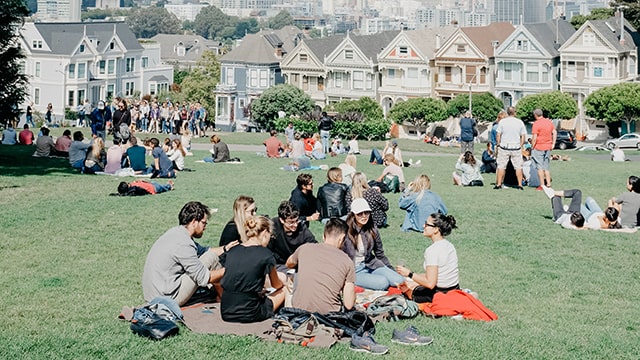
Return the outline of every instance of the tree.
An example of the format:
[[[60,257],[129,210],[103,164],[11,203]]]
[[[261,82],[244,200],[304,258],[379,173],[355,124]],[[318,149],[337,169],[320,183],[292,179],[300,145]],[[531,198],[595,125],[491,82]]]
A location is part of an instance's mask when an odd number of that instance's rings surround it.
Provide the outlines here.
[[[597,8],[593,9],[589,15],[575,15],[571,18],[570,22],[573,27],[577,30],[588,20],[593,20],[608,19],[614,15],[614,9],[610,8]]]
[[[368,97],[363,97],[357,100],[344,100],[337,103],[331,106],[331,109],[339,113],[343,114],[352,113],[356,113],[363,119],[379,119],[383,118],[383,111],[379,104],[372,99]]]
[[[414,98],[406,101],[397,103],[391,109],[389,115],[390,118],[400,124],[407,121],[418,127],[423,126],[427,123],[441,121],[447,119],[447,105],[443,100],[431,98]]]
[[[232,17],[225,14],[215,6],[209,6],[202,9],[196,17],[194,21],[194,29],[196,33],[208,39],[223,39],[220,35],[226,27],[232,27]]]
[[[268,89],[257,99],[251,103],[251,111],[252,119],[259,125],[264,128],[273,128],[279,111],[283,111],[289,116],[302,114],[310,111],[314,108],[314,103],[312,99],[300,89],[294,86],[287,84],[280,84]]]
[[[215,108],[215,90],[220,78],[220,63],[217,58],[216,54],[212,51],[207,50],[203,53],[201,59],[197,62],[197,67],[182,79],[181,85],[181,96],[183,100],[200,102],[204,107],[210,111]]]
[[[570,94],[558,91],[529,95],[524,97],[517,102],[517,111],[516,116],[526,122],[530,122],[535,120],[532,113],[537,108],[543,110],[545,116],[551,119],[570,119],[575,117],[578,113],[578,109],[577,104]]]
[[[0,37],[0,118],[4,122],[17,118],[20,113],[20,109],[19,104],[23,103],[27,94],[26,87],[28,80],[27,76],[22,72],[22,63],[25,56],[21,49],[19,42],[19,30],[22,24],[23,18],[29,14],[29,10],[26,6],[24,0],[7,0],[3,2],[0,19],[0,33],[4,35]]]
[[[636,30],[640,29],[640,3],[636,0],[619,0],[615,1],[612,1],[610,5],[612,15],[615,8],[620,6],[624,7],[623,10],[624,17],[633,25]]]
[[[277,30],[294,24],[293,19],[289,12],[285,10],[281,10],[280,12],[273,17],[269,19],[268,24],[269,28]]]
[[[472,94],[471,101],[472,99],[472,113],[474,118],[479,121],[488,122],[494,122],[499,111],[503,109],[503,103],[492,94],[488,92],[479,94]],[[457,117],[469,109],[469,94],[460,94],[447,103],[448,109],[448,113],[450,116]]]
[[[627,127],[627,132],[631,132],[631,121],[637,121],[640,116],[640,83],[635,83],[626,82],[602,88],[590,94],[585,101],[584,105],[586,110],[586,115],[610,123],[615,123],[621,120],[625,122]]]
[[[180,33],[182,24],[178,18],[173,14],[169,12],[164,8],[150,7],[145,8],[139,8],[133,9],[128,17],[127,16],[126,22],[134,33],[139,38],[150,38],[160,33],[165,34],[176,34]]]

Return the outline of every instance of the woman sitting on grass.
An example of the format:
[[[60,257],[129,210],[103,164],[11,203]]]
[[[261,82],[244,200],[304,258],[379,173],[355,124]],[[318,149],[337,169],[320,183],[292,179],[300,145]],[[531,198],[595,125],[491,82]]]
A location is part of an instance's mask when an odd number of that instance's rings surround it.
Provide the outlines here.
[[[472,152],[467,150],[465,153],[460,155],[455,166],[456,170],[453,174],[453,181],[454,185],[465,186],[483,186],[483,180],[480,169],[480,164],[476,160]]]
[[[285,290],[279,278],[275,267],[276,261],[272,252],[266,248],[271,238],[273,225],[270,219],[262,216],[251,216],[245,222],[247,240],[241,244],[232,248],[222,255],[221,262],[225,269],[225,273],[220,283],[223,289],[220,308],[223,321],[246,323],[258,322],[271,318],[274,314],[275,310],[283,304],[285,297]],[[272,288],[269,292],[264,289],[265,275],[268,275]]]
[[[225,226],[220,237],[219,246],[224,246],[234,241],[245,242],[246,240],[246,230],[244,225],[246,220],[255,214],[257,209],[253,198],[249,196],[241,195],[235,199],[233,206],[233,217]]]
[[[353,200],[359,198],[364,198],[367,202],[371,209],[371,216],[376,227],[381,228],[388,226],[387,223],[387,216],[386,212],[389,208],[388,200],[382,195],[379,187],[370,187],[365,174],[361,172],[356,172],[353,176],[353,180],[351,188],[347,194],[345,200],[348,208],[350,209]]]
[[[456,219],[451,215],[445,215],[438,213],[433,213],[427,219],[424,225],[424,236],[430,238],[433,243],[424,251],[424,269],[425,273],[415,273],[405,266],[397,266],[396,270],[400,275],[408,277],[418,285],[412,288],[410,286],[400,287],[407,297],[419,303],[432,302],[433,296],[438,292],[446,293],[451,290],[459,289],[459,276],[457,252],[454,246],[444,237],[450,235],[452,230],[456,228]]]
[[[405,282],[404,277],[394,271],[390,262],[384,253],[382,242],[378,229],[375,225],[371,216],[371,209],[364,198],[359,198],[354,200],[351,206],[351,211],[347,217],[346,222],[348,226],[348,233],[343,244],[342,249],[355,262],[356,280],[355,284],[364,288],[375,290],[387,290],[389,286],[397,286]]]
[[[447,209],[440,196],[432,192],[430,178],[425,174],[417,176],[414,181],[410,183],[399,199],[399,207],[407,212],[402,227],[402,231],[411,231],[423,232],[425,222],[431,213],[437,213],[447,214]]]
[[[104,170],[106,162],[106,152],[104,148],[104,142],[101,137],[97,137],[93,139],[93,144],[88,148],[86,157],[84,163],[84,174],[94,174],[97,172],[105,171]]]
[[[172,162],[174,170],[179,171],[184,170],[184,157],[186,156],[186,152],[182,146],[181,141],[176,138],[171,141],[170,145],[170,149],[167,154]]]

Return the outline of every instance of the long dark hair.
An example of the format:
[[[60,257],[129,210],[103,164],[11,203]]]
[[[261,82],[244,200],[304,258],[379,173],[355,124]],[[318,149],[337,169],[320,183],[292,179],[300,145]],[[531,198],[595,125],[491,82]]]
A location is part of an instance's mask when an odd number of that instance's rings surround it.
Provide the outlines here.
[[[353,243],[355,249],[357,249],[357,243],[358,235],[360,231],[360,228],[357,223],[355,217],[356,215],[352,212],[350,212],[347,217],[346,221],[348,228],[348,236],[349,240]],[[370,215],[368,220],[366,224],[361,227],[361,232],[369,232],[371,237],[374,238],[375,236],[375,231],[376,227],[373,220],[373,217]]]

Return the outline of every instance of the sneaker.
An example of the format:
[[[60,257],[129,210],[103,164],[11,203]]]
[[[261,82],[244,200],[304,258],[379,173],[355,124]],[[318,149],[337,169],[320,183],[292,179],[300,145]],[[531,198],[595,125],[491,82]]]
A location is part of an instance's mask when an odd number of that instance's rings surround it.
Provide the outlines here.
[[[421,165],[421,160],[417,160],[414,165],[417,166]]]
[[[518,186],[517,189],[519,190],[523,190],[525,189],[521,186]]]
[[[536,186],[536,191],[543,191],[543,190],[542,186],[538,186],[537,188]]]
[[[555,195],[555,191],[551,188],[544,185],[541,185],[542,189],[549,199],[552,199]]]
[[[503,188],[503,186],[501,185],[495,185],[493,188],[493,189],[498,190]]]
[[[418,346],[427,345],[431,344],[433,341],[432,337],[420,335],[416,327],[410,325],[403,331],[393,330],[392,341],[398,343],[406,345],[414,345]]]
[[[361,336],[354,334],[352,337],[350,345],[350,348],[355,351],[364,352],[377,355],[382,355],[388,353],[388,347],[376,343],[372,337],[367,331]]]

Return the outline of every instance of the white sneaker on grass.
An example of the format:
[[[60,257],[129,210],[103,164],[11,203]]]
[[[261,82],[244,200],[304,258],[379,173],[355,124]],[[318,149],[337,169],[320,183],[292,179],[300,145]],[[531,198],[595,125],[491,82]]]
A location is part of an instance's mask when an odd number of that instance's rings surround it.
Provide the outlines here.
[[[541,185],[542,189],[549,199],[552,199],[555,195],[555,191],[551,188],[544,185]]]

